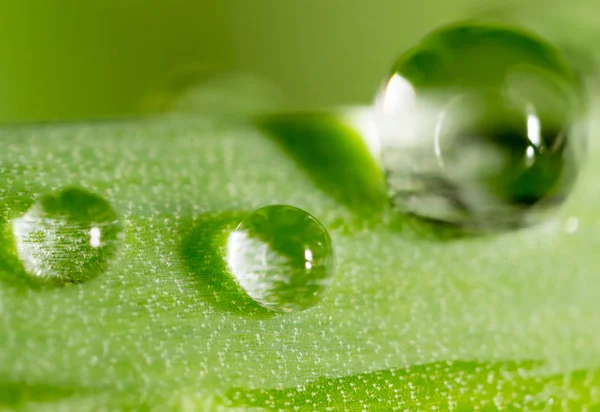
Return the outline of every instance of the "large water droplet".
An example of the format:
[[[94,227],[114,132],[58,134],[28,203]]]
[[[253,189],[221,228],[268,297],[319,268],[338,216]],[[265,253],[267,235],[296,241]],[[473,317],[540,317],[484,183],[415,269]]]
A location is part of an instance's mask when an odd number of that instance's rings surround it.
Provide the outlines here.
[[[252,299],[264,307],[274,311],[289,312],[301,310],[311,307],[319,301],[333,281],[335,263],[331,240],[326,230],[314,217],[302,210],[291,206],[273,205],[256,210],[241,222],[235,231],[228,236],[226,258],[230,269],[236,281]]]
[[[382,160],[393,205],[399,209],[428,218],[466,226],[491,228],[521,226],[535,221],[539,211],[545,211],[561,203],[572,185],[580,163],[584,140],[581,126],[584,110],[581,86],[576,76],[556,49],[541,39],[516,29],[473,23],[443,28],[427,36],[415,47],[399,58],[377,100],[377,120],[382,149]]]
[[[12,226],[18,256],[27,272],[33,276],[44,279],[76,283],[83,282],[105,271],[109,262],[114,256],[118,248],[118,243],[122,229],[116,213],[109,203],[101,197],[79,189],[68,189],[58,193],[44,196],[21,217],[12,220]]]

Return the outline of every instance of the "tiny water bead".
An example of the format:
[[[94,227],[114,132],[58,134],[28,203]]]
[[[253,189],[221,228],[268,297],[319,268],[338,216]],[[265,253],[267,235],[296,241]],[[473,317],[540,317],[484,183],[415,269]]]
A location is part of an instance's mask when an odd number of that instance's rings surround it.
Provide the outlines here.
[[[517,227],[535,222],[542,213],[559,205],[572,187],[581,161],[585,138],[583,129],[584,103],[582,88],[578,78],[557,50],[545,41],[518,29],[477,23],[470,23],[447,27],[429,34],[420,43],[397,60],[376,103],[376,121],[382,149],[382,163],[387,179],[389,194],[394,208],[427,218],[475,228]]]
[[[17,254],[25,269],[29,274],[38,278],[57,281],[61,283],[78,283],[86,281],[105,271],[110,261],[116,254],[122,230],[117,214],[106,200],[94,194],[78,189],[67,189],[58,193],[45,195],[22,216],[12,220],[12,230],[15,240]]]
[[[313,216],[298,208],[282,205],[272,205],[257,210],[248,215],[230,235],[227,240],[226,261],[236,282],[257,303],[270,310],[282,312],[292,312],[307,309],[321,300],[327,288],[332,284],[334,277],[335,263],[331,240],[327,231]]]

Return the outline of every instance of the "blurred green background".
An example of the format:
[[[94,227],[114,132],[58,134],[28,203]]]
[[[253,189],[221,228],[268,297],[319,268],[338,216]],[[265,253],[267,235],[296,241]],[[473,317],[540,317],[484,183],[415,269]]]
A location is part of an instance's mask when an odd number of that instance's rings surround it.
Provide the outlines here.
[[[37,0],[21,2],[4,0],[0,9],[0,93],[0,121],[5,123],[135,115],[163,109],[168,105],[170,91],[218,73],[245,73],[278,89],[286,108],[369,103],[393,59],[422,35],[440,24],[481,15],[503,18],[516,11],[533,23],[540,22],[540,12],[552,15],[545,20],[553,32],[572,33],[564,27],[577,26],[579,31],[593,32],[595,26],[589,22],[589,9],[600,11],[600,6],[589,0],[578,0],[578,6],[533,2],[497,2],[490,0],[427,0],[417,1],[381,0],[305,0],[301,1],[261,0]]]

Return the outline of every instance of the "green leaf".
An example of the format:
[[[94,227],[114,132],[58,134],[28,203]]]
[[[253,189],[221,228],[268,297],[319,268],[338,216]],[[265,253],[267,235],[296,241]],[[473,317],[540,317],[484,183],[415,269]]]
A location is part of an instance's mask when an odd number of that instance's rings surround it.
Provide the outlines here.
[[[600,153],[597,143],[590,146],[590,159],[567,205],[546,224],[530,229],[480,237],[442,237],[438,228],[406,217],[388,215],[379,171],[354,133],[332,119],[308,122],[291,134],[289,121],[274,120],[258,123],[216,121],[199,115],[81,124],[47,124],[1,130],[0,179],[2,234],[0,280],[0,410],[208,410],[281,409],[320,410],[461,409],[592,409],[600,404],[600,325],[599,236],[597,176]],[[337,276],[325,299],[306,311],[286,314],[268,312],[247,298],[232,280],[222,256],[223,237],[249,212],[270,204],[288,204],[308,211],[329,230],[337,256]],[[125,236],[104,274],[79,284],[54,285],[30,281],[15,247],[12,222],[45,196],[54,195],[67,188],[79,188],[107,200],[119,217]],[[362,194],[371,194],[373,208],[361,204]]]
[[[541,365],[530,362],[505,362],[489,363],[450,361],[415,366],[402,369],[390,369],[332,379],[320,378],[306,385],[295,388],[260,390],[233,389],[226,394],[233,405],[247,407],[259,407],[282,410],[333,410],[340,407],[352,410],[379,410],[383,411],[412,409],[429,410],[445,409],[469,411],[475,409],[543,410],[561,407],[574,410],[582,406],[600,407],[595,392],[600,384],[600,375],[582,370],[566,375],[537,376],[532,370]]]

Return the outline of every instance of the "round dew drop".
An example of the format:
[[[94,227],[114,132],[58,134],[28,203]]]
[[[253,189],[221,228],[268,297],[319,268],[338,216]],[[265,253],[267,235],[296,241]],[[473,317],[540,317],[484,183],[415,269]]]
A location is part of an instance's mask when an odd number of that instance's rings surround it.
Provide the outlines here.
[[[236,282],[252,299],[262,306],[270,310],[282,312],[292,312],[307,309],[321,300],[326,290],[333,283],[335,266],[331,240],[326,230],[313,216],[302,210],[291,206],[274,205],[258,209],[245,218],[229,236],[227,241],[226,260]]]
[[[122,229],[116,213],[109,203],[97,195],[78,189],[68,189],[57,193],[44,196],[22,216],[11,221],[18,256],[27,272],[33,276],[44,279],[50,279],[63,283],[78,283],[86,281],[104,272],[118,250]]]
[[[552,209],[561,203],[571,189],[579,167],[584,146],[583,120],[584,116],[584,98],[579,80],[558,51],[544,40],[517,29],[500,26],[470,23],[443,28],[430,34],[396,61],[376,101],[376,122],[382,148],[382,164],[386,173],[389,195],[393,206],[400,211],[415,214],[425,218],[475,228],[505,228],[522,226],[537,221],[542,212]]]

